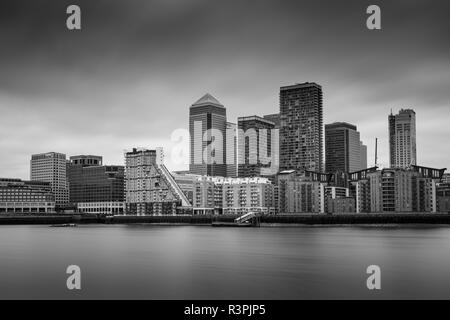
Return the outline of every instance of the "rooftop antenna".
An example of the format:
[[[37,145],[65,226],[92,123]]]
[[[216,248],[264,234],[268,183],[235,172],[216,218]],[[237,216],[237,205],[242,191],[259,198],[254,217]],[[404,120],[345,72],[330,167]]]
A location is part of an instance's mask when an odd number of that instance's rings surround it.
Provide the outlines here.
[[[377,166],[378,159],[377,156],[377,148],[378,138],[375,138],[375,166]]]

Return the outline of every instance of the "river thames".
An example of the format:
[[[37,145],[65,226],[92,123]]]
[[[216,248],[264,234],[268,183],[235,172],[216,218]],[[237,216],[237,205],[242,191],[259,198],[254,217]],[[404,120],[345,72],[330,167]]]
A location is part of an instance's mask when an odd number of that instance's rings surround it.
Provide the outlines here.
[[[304,226],[245,228],[215,228],[208,226],[103,225],[83,225],[73,228],[59,228],[44,226],[0,226],[0,299],[450,299],[450,227],[405,225],[401,226]],[[66,269],[70,264],[81,267],[81,290],[68,290]],[[369,265],[378,265],[381,269],[381,290],[368,290],[366,284],[368,276],[366,270]]]

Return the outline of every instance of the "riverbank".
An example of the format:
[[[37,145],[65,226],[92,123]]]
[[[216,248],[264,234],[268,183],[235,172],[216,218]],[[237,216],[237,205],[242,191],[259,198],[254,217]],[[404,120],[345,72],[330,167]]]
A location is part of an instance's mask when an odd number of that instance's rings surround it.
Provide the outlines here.
[[[230,215],[213,216],[209,215],[187,216],[124,216],[102,217],[83,215],[62,215],[51,215],[33,216],[29,215],[19,216],[15,215],[5,216],[0,216],[0,225],[35,225],[76,224],[151,224],[196,225],[211,225],[212,222],[232,222],[237,217]],[[450,214],[444,213],[440,214],[434,213],[395,213],[393,214],[350,214],[328,215],[270,215],[260,217],[260,223],[267,225],[292,225],[296,224],[301,225],[323,225],[384,224],[450,224]]]

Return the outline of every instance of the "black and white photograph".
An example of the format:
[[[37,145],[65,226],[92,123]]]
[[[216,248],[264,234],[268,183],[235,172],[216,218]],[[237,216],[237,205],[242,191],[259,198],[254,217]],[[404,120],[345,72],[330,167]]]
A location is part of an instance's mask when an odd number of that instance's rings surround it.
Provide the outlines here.
[[[314,0],[0,0],[0,300],[113,300],[176,301],[175,318],[278,318],[270,302],[328,300],[450,300],[450,2],[417,0]]]

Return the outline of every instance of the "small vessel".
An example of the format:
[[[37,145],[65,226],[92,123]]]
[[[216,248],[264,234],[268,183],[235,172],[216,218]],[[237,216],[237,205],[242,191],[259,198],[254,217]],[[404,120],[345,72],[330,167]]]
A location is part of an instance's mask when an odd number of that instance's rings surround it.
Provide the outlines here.
[[[77,227],[77,224],[71,223],[67,223],[65,224],[56,224],[50,226],[52,227]]]

